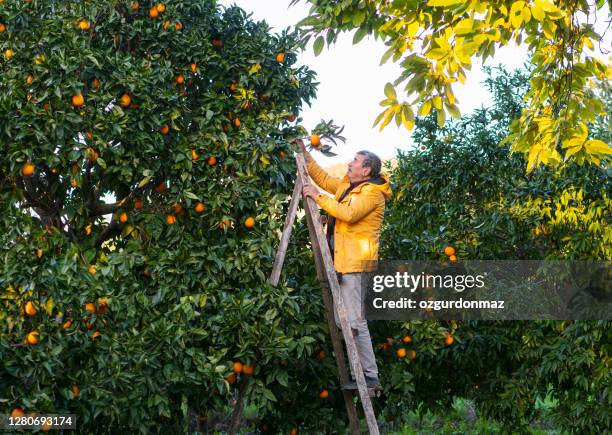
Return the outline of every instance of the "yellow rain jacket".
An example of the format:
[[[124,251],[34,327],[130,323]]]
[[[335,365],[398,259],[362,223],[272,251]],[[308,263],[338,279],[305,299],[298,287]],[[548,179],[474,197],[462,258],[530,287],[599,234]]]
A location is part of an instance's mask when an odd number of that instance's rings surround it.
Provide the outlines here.
[[[350,273],[375,270],[378,257],[380,231],[384,215],[385,203],[391,194],[388,177],[381,175],[382,185],[369,180],[358,185],[338,203],[338,200],[351,185],[347,174],[342,179],[331,176],[324,170],[311,158],[307,156],[307,167],[309,175],[317,185],[334,195],[334,199],[320,193],[316,199],[316,203],[330,215],[336,218],[334,230],[334,266],[337,273]]]

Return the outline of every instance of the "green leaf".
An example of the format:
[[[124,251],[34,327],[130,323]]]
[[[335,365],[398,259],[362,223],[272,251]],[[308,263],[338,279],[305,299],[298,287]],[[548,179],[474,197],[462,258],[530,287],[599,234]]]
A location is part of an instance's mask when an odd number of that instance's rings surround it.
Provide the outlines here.
[[[360,42],[368,33],[367,26],[361,26],[355,33],[353,39],[353,44],[356,44]]]
[[[320,35],[321,36],[317,37],[313,45],[314,52],[315,56],[319,56],[322,51],[324,46],[324,37]]]

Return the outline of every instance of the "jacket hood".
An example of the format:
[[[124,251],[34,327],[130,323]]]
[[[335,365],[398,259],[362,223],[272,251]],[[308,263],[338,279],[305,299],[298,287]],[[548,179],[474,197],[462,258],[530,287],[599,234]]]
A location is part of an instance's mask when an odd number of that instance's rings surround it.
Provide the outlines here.
[[[378,189],[384,194],[385,200],[389,199],[392,193],[389,180],[387,176],[382,173],[380,176],[374,179],[368,180],[365,184],[370,184]]]
[[[377,178],[373,178],[366,181],[357,186],[356,189],[357,190],[361,189],[361,187],[367,185],[371,185],[382,192],[385,198],[385,201],[389,199],[392,193],[390,186],[390,182],[388,177],[384,174],[380,174]],[[346,174],[342,180],[350,184],[349,176]]]

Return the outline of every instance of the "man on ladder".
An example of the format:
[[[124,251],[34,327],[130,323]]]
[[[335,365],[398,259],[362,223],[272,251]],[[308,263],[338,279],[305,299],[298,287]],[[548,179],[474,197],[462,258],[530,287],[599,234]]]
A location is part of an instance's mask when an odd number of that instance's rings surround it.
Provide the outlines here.
[[[347,310],[349,323],[354,334],[356,345],[368,388],[380,387],[378,372],[367,322],[363,315],[363,296],[361,290],[361,272],[368,272],[375,269],[378,256],[380,230],[384,215],[385,203],[391,194],[389,181],[381,172],[381,159],[370,151],[360,151],[349,164],[347,173],[342,179],[333,177],[320,167],[309,152],[305,148],[303,142],[299,141],[307,163],[308,173],[315,183],[326,191],[334,195],[333,199],[321,193],[311,184],[303,186],[303,194],[313,198],[319,207],[328,212],[327,238],[340,284],[340,288]],[[344,389],[357,389],[356,382],[343,385]],[[336,324],[340,328],[337,312],[334,312]]]

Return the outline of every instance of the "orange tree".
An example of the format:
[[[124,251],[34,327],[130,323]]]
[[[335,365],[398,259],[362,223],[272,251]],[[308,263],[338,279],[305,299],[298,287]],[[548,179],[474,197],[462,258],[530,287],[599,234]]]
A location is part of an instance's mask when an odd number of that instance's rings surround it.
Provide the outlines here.
[[[494,105],[440,129],[434,115],[417,119],[414,137],[417,147],[398,156],[397,166],[392,171],[395,196],[390,205],[382,242],[385,258],[439,260],[455,255],[459,259],[582,259],[609,260],[612,235],[609,168],[569,166],[562,170],[540,169],[529,175],[524,174],[522,158],[499,146],[511,121],[520,114],[527,81],[523,72],[511,74],[503,70],[486,80],[494,99]],[[571,431],[603,431],[610,426],[612,343],[611,322],[536,322],[430,322],[375,323],[373,332],[382,362],[387,398],[383,414],[388,419],[402,418],[406,409],[448,410],[454,396],[472,398],[483,414],[517,428],[528,424],[537,415],[536,398],[547,396],[559,401],[552,412],[558,427]],[[600,119],[588,127],[603,140],[610,140],[609,119]],[[396,351],[405,348],[407,356],[399,357]]]
[[[328,418],[297,420],[301,414],[288,405],[298,395],[311,402],[303,414],[314,413],[319,393],[335,375],[316,376],[324,362],[310,356],[325,336],[320,299],[313,280],[296,279],[274,290],[266,283],[295,172],[289,140],[303,133],[294,122],[302,104],[310,101],[315,92],[314,73],[305,67],[296,67],[296,36],[288,31],[273,36],[264,22],[252,22],[240,8],[223,9],[210,0],[155,3],[148,1],[6,1],[0,2],[0,46],[3,56],[0,62],[0,204],[1,308],[0,315],[0,413],[20,408],[26,412],[77,413],[80,432],[113,430],[185,432],[191,414],[205,419],[226,418],[234,392],[243,378],[253,378],[247,394],[263,415],[282,405],[285,414],[276,418],[288,432],[291,425],[344,423],[341,411],[327,413]],[[298,245],[293,246],[289,268],[314,277],[311,255]],[[305,240],[304,226],[295,231],[296,240]],[[243,367],[232,376],[235,361]]]

